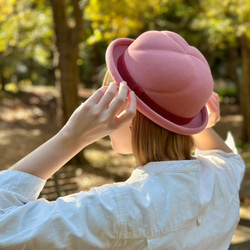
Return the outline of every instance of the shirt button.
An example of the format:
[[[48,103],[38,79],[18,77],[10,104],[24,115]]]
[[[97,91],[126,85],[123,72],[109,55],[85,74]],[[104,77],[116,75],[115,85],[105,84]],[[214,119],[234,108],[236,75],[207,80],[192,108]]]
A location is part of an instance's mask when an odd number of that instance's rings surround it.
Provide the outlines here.
[[[201,219],[200,215],[197,219],[197,225],[200,226],[201,224]]]

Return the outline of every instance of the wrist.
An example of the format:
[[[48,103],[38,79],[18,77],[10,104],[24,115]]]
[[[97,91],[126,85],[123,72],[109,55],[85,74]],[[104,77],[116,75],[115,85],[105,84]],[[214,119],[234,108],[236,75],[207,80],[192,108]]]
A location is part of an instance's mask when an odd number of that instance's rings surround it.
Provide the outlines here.
[[[231,153],[232,152],[230,148],[225,144],[221,137],[217,134],[213,128],[206,128],[205,130],[198,134],[193,136],[195,143],[197,148],[201,150],[211,150],[216,149],[221,150],[227,153]]]
[[[83,136],[76,135],[76,134],[69,131],[69,130],[62,128],[64,129],[60,130],[56,136],[60,142],[60,143],[66,147],[68,147],[72,149],[80,151],[82,148],[86,146],[84,143]]]

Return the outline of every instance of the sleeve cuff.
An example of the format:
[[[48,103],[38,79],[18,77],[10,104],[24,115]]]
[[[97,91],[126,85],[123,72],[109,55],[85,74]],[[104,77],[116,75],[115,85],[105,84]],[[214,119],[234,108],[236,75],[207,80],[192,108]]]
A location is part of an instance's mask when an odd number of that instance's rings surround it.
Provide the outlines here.
[[[23,172],[12,170],[5,170],[1,172],[0,173],[0,189],[15,193],[20,195],[29,200],[33,200],[37,199],[44,186],[46,182],[46,180],[40,178],[30,174]]]

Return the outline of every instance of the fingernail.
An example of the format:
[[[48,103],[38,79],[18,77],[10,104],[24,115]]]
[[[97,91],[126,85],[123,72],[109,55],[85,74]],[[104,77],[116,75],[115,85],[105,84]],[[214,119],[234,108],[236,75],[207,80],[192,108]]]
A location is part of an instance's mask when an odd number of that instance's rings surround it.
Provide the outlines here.
[[[109,85],[109,88],[114,88],[114,86],[117,87],[116,83],[115,82],[111,82]]]
[[[126,81],[122,81],[121,84],[127,85],[127,82]]]

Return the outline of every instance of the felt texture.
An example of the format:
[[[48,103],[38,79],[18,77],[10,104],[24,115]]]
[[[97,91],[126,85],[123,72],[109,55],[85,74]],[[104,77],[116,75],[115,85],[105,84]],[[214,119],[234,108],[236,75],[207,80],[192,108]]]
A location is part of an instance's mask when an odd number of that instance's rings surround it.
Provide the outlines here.
[[[194,47],[189,45],[180,35],[170,31],[149,31],[142,34],[135,40],[126,38],[117,39],[108,46],[106,53],[106,61],[108,69],[114,81],[118,84],[122,81],[127,81],[130,90],[134,90],[137,98],[137,109],[148,118],[157,124],[169,130],[179,134],[191,135],[199,133],[206,127],[208,120],[208,115],[206,105],[213,91],[213,79],[210,68],[205,58],[199,50]]]

